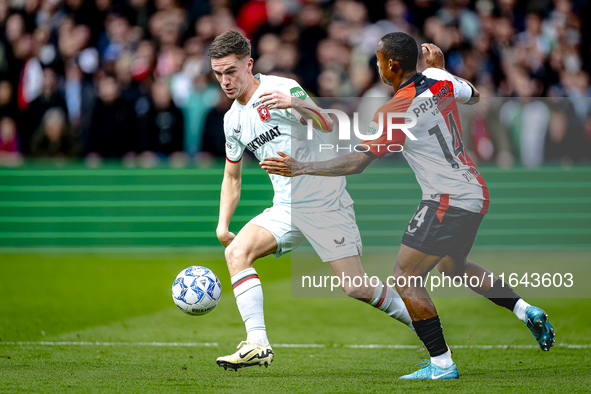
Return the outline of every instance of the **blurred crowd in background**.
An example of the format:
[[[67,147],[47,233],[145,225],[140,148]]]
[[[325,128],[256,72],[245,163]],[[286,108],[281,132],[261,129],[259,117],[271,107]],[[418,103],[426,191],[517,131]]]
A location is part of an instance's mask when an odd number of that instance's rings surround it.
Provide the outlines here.
[[[579,163],[591,159],[591,24],[584,22],[584,15],[591,15],[590,2],[581,0],[331,0],[125,0],[0,0],[0,164],[19,165],[26,158],[84,158],[89,165],[98,165],[104,159],[121,158],[126,165],[150,167],[167,160],[176,167],[193,162],[204,163],[224,155],[223,115],[231,105],[212,76],[207,50],[215,36],[230,29],[239,30],[251,39],[256,72],[286,76],[296,80],[314,97],[389,97],[394,92],[380,81],[375,66],[375,50],[381,36],[392,31],[408,32],[421,42],[433,42],[444,50],[447,70],[474,82],[484,97],[505,97],[487,100],[465,111],[464,132],[465,144],[478,162],[494,162],[502,166],[523,165],[534,167],[550,162]],[[421,58],[418,70],[426,68]],[[528,97],[549,97],[535,101]]]

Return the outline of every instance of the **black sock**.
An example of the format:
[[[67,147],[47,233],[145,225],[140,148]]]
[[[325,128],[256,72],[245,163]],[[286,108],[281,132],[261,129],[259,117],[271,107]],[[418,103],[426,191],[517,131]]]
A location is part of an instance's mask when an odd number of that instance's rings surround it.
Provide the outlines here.
[[[414,328],[417,334],[427,349],[431,357],[435,357],[443,354],[448,351],[447,345],[445,341],[439,316],[437,316],[427,319],[412,322]]]
[[[512,312],[517,302],[521,297],[514,292],[508,285],[499,279],[491,286],[491,287],[483,296],[499,306],[504,307]]]

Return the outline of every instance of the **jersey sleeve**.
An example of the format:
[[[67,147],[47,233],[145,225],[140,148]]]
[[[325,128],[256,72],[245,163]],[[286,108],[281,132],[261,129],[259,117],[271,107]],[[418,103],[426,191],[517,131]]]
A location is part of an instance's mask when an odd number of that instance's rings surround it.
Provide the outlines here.
[[[390,139],[387,132],[387,125],[388,113],[396,112],[397,113],[405,113],[413,102],[413,97],[395,97],[377,110],[372,121],[369,125],[367,134],[382,134],[376,139],[371,139],[360,141],[357,145],[356,151],[367,153],[380,159],[392,152],[399,151],[406,141],[406,134],[400,129],[393,129]],[[392,124],[402,124],[406,123],[404,118],[392,118]],[[380,117],[382,117],[382,127],[380,130]]]
[[[224,118],[225,149],[226,157],[227,160],[232,163],[238,163],[242,158],[245,146],[234,136],[235,133],[232,127],[227,123],[227,114]]]
[[[316,105],[315,104],[302,87],[294,80],[288,80],[291,82],[288,84],[283,86],[283,91],[288,94],[292,97],[301,99],[307,103],[312,105]]]
[[[450,73],[444,70],[436,68],[430,68],[425,70],[424,74],[431,78],[442,80],[447,80],[452,82],[454,90],[454,96],[457,102],[461,104],[465,104],[469,101],[473,94],[473,90],[471,86],[466,82],[459,79]]]
[[[454,95],[457,103],[463,104],[467,103],[471,98],[473,94],[473,90],[471,86],[466,82],[461,80],[450,74],[452,83],[454,87]]]
[[[302,87],[294,80],[290,80],[290,82],[288,85],[284,85],[283,91],[288,94],[292,97],[301,99],[312,107],[318,107]],[[307,122],[302,115],[295,110],[290,109],[291,116],[293,121],[298,122],[303,125],[307,124]],[[323,117],[317,112],[316,117]],[[318,119],[319,122],[324,122],[322,119]],[[323,126],[326,126],[325,122]]]

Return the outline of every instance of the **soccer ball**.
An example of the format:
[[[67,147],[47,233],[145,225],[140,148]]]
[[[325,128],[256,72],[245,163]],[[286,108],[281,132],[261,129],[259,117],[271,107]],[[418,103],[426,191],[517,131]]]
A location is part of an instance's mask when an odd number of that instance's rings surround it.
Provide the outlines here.
[[[173,282],[172,291],[172,295],[174,302],[181,311],[191,315],[203,315],[208,313],[214,309],[221,298],[222,291],[220,281],[212,271],[207,268],[199,266],[192,266],[181,271]]]

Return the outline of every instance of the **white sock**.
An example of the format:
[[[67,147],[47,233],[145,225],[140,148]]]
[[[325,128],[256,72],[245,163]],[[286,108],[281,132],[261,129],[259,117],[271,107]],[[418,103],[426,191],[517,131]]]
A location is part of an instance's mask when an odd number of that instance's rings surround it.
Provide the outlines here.
[[[250,268],[240,272],[231,278],[234,293],[237,305],[246,328],[247,334],[247,341],[252,342],[256,342],[265,345],[269,344],[266,333],[263,310],[263,294],[260,280],[254,268]]]
[[[438,356],[432,357],[431,358],[431,362],[435,365],[440,368],[446,369],[450,367],[453,363],[453,361],[451,357],[451,353],[448,349],[444,354]]]
[[[522,322],[527,323],[526,313],[525,312],[527,307],[531,306],[530,305],[522,299],[519,299],[515,305],[513,312]]]
[[[400,297],[391,287],[387,286],[384,282],[381,282],[376,288],[373,296],[370,302],[371,305],[384,312],[391,317],[407,325],[410,329],[414,331],[411,318],[402,299]]]

